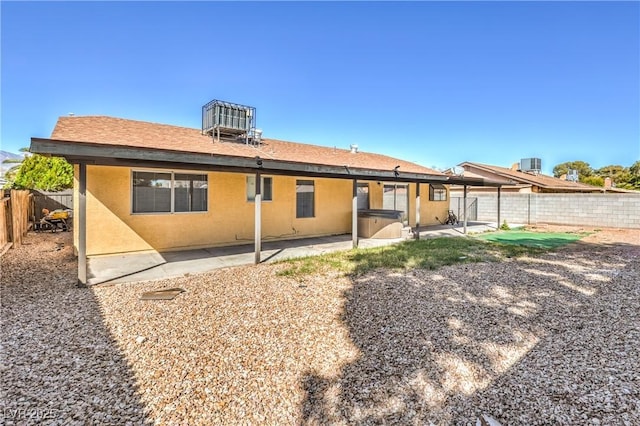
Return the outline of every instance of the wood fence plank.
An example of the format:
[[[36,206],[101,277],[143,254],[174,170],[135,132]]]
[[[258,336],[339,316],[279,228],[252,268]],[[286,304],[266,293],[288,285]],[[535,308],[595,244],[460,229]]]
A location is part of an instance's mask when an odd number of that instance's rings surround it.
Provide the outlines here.
[[[10,243],[5,243],[1,250],[0,251],[0,257],[2,257],[6,252],[7,251],[12,247],[13,243],[9,242]]]
[[[9,230],[7,224],[7,213],[8,207],[7,207],[9,200],[8,198],[4,198],[0,204],[0,246],[5,246],[9,241]]]
[[[11,190],[10,194],[11,198],[12,230],[12,240],[14,245],[21,245],[24,237],[28,231],[30,203],[30,192],[26,190]]]
[[[8,198],[5,205],[5,224],[7,231],[7,238],[11,241],[13,241],[13,232],[12,209],[11,202],[10,198]]]

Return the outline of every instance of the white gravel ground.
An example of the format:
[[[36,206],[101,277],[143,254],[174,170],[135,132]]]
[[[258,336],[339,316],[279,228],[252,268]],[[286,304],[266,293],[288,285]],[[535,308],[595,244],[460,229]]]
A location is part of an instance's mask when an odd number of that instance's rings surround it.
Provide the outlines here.
[[[2,256],[1,303],[1,424],[204,424],[474,424],[479,413],[488,413],[505,425],[581,424],[640,425],[640,231],[603,231],[581,242],[537,258],[452,266],[433,271],[379,271],[353,279],[327,272],[298,279],[277,276],[279,265],[244,266],[170,280],[80,289],[75,287],[75,262],[69,233],[28,235],[26,244]],[[142,291],[178,286],[187,290],[170,301],[139,301]]]

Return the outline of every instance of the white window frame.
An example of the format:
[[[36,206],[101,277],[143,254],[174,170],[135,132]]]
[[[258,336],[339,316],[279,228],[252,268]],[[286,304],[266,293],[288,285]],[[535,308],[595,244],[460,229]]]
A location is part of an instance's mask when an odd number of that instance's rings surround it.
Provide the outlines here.
[[[274,182],[274,178],[271,176],[261,176],[261,186],[262,202],[272,202],[274,197],[273,190]],[[264,182],[265,178],[270,179],[271,181],[271,199],[268,200],[264,199],[264,189],[265,187]],[[246,192],[246,201],[249,203],[254,203],[255,201],[255,189],[254,191],[254,199],[249,199],[248,197],[249,195],[247,190]],[[249,185],[248,179],[253,178],[255,181],[255,175],[246,175],[247,179],[245,181],[245,185]]]
[[[406,203],[407,201],[407,216],[410,204],[409,200],[410,192],[410,188],[408,183],[384,183],[383,186],[383,198],[384,196],[384,187],[392,187],[393,189],[394,204],[393,209],[397,211],[397,199],[398,197],[397,192],[398,188],[402,188],[406,190],[407,198]],[[384,204],[384,198],[383,201]]]
[[[411,204],[410,201],[410,185],[407,183],[384,183],[383,186],[383,209],[384,207],[384,187],[393,187],[393,210],[399,211],[403,211],[402,220],[403,224],[407,225],[409,220],[409,212]],[[406,203],[407,209],[406,211],[398,209],[398,188],[403,188],[406,192]]]
[[[316,179],[296,179],[294,188],[296,196],[296,200],[295,204],[296,208],[296,219],[312,219],[316,218],[317,211],[316,208]],[[298,192],[297,190],[298,182],[310,182],[313,189],[312,194],[313,194],[312,216],[299,216],[298,207]]]
[[[132,168],[130,171],[130,215],[149,215],[198,214],[206,214],[209,210],[210,181],[208,172],[205,172],[193,170],[176,170],[164,169]],[[171,211],[167,212],[133,212],[134,204],[134,172],[140,172],[165,173],[171,175],[170,196],[170,201]],[[195,174],[207,176],[207,202],[206,209],[201,211],[185,211],[175,212],[175,173],[180,174]]]
[[[432,201],[447,201],[448,199],[448,195],[447,190],[445,186],[441,184],[430,184],[429,187],[429,200]],[[436,197],[436,193],[441,194],[443,194],[443,198]]]

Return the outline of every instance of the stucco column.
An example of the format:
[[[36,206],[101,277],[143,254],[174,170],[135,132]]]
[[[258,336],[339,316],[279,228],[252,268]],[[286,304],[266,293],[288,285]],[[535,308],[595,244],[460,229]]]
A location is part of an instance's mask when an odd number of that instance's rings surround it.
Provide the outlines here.
[[[357,179],[353,179],[352,206],[352,247],[357,249],[358,245],[358,214],[357,191]]]
[[[261,173],[256,171],[255,197],[254,201],[255,205],[255,248],[254,246],[255,258],[254,263],[259,264],[261,260]]]
[[[420,209],[421,205],[420,200],[420,184],[418,181],[416,184],[416,211],[415,209],[416,217],[416,226],[415,239],[420,239],[419,229],[420,227],[420,218],[421,220],[420,213],[421,213]]]
[[[87,285],[87,264],[86,241],[86,209],[87,167],[86,163],[79,163],[79,198],[78,227],[78,285],[83,287]]]
[[[464,203],[463,210],[463,232],[466,236],[467,232],[467,185],[464,185],[463,195],[463,205]]]

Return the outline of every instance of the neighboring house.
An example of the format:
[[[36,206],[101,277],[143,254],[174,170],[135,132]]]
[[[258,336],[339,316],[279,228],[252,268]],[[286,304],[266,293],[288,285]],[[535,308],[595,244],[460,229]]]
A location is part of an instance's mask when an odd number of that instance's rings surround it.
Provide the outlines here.
[[[516,163],[510,168],[502,167],[471,162],[464,162],[458,165],[463,169],[462,176],[467,177],[482,178],[496,180],[509,180],[514,185],[508,186],[503,186],[502,191],[508,193],[601,193],[606,189],[574,181],[567,180],[546,175],[535,171],[529,171],[521,170],[520,163]],[[495,193],[495,188],[477,187],[468,190],[468,194],[491,192]],[[458,197],[463,195],[463,187],[457,185],[450,188],[452,197]],[[605,191],[615,192],[617,188],[610,188]]]
[[[357,246],[357,213],[353,207],[402,211],[403,223],[412,227],[437,223],[436,217],[445,217],[449,205],[447,184],[498,185],[485,179],[449,177],[440,172],[409,162],[374,153],[359,152],[356,147],[341,149],[268,139],[250,140],[224,140],[204,134],[202,130],[102,116],[73,116],[59,118],[50,139],[32,138],[31,152],[64,157],[75,166],[74,199],[74,242],[79,253],[79,280],[85,282],[82,262],[89,256],[145,251],[166,251],[250,243],[254,241],[259,262],[260,241],[352,233]],[[262,203],[255,203],[256,192],[261,194]]]

